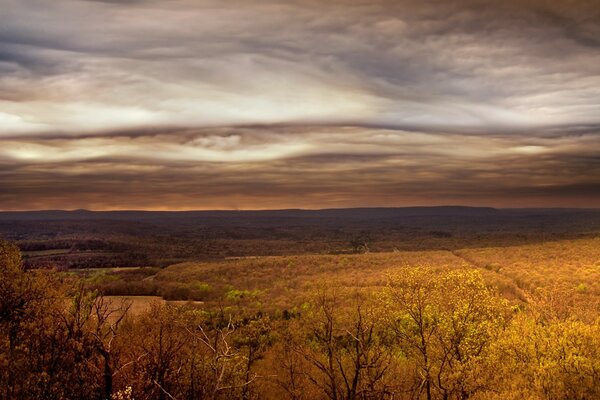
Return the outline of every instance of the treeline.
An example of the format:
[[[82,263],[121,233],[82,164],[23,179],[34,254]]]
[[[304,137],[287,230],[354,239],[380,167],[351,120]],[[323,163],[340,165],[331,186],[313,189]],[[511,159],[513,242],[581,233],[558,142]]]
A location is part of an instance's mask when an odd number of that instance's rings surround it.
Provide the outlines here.
[[[595,399],[600,397],[600,322],[593,307],[589,314],[570,314],[566,299],[553,294],[531,298],[527,307],[511,305],[486,285],[478,271],[408,268],[389,278],[387,287],[361,290],[325,285],[313,291],[296,310],[268,314],[245,310],[242,301],[239,305],[206,310],[195,307],[177,307],[155,304],[148,312],[131,315],[128,303],[112,304],[77,283],[47,272],[23,271],[18,248],[0,240],[0,399],[333,399]]]
[[[95,268],[134,267],[150,265],[154,262],[146,253],[141,251],[136,244],[100,239],[70,239],[54,240],[38,240],[20,241],[18,245],[21,251],[26,252],[23,262],[25,269],[56,268],[63,269],[78,268],[76,269]]]
[[[126,267],[135,267],[152,265],[152,262],[146,254],[133,252],[125,253],[98,253],[74,252],[63,254],[51,255],[39,257],[25,258],[24,263],[25,269],[48,269],[57,268],[61,270],[78,269],[107,268]]]
[[[100,294],[107,296],[159,296],[165,300],[196,301],[218,300],[226,295],[226,291],[221,287],[219,291],[207,284],[196,281],[182,282],[172,282],[155,279],[155,275],[161,268],[146,267],[142,268],[121,269],[117,271],[103,270],[94,271],[93,274],[81,277],[86,289],[92,291],[96,291]]]
[[[101,251],[118,252],[130,250],[133,246],[131,245],[114,241],[98,239],[50,239],[46,240],[24,240],[19,242],[18,245],[21,251],[39,251],[59,249],[69,249],[75,251]]]

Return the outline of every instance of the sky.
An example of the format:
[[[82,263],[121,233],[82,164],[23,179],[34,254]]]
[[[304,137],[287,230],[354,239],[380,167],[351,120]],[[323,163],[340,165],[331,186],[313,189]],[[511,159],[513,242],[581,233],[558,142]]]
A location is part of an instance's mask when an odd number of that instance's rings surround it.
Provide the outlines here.
[[[600,207],[600,8],[597,0],[418,0],[292,0],[0,0],[0,210],[69,209],[146,209],[151,210],[382,207],[453,204],[502,207]]]

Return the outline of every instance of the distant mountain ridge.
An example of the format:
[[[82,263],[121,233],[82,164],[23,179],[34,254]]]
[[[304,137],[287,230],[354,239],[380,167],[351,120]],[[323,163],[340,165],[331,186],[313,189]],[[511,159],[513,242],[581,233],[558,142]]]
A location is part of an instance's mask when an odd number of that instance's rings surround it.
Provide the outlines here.
[[[395,217],[428,216],[472,216],[497,215],[501,210],[489,207],[447,206],[435,206],[429,207],[423,206],[421,207],[381,208],[338,208],[311,210],[307,209],[248,210],[202,210],[180,211],[147,211],[143,210],[95,211],[83,209],[73,210],[7,211],[0,211],[0,220],[91,220],[96,219],[144,221],[144,220],[192,218],[238,218],[242,217],[261,218],[281,217],[288,218],[317,218],[321,217],[334,218],[372,218]]]
[[[112,211],[95,211],[83,209],[73,210],[6,211],[0,211],[0,220],[40,221],[47,220],[107,220],[132,221],[173,220],[195,218],[202,219],[247,217],[252,219],[273,218],[346,218],[353,219],[417,217],[428,217],[439,216],[450,217],[454,216],[475,217],[523,214],[535,214],[592,213],[600,213],[600,209],[539,208],[504,209],[487,207],[451,206],[418,206],[414,207],[349,208],[312,209],[244,210],[203,210],[181,211],[156,211],[134,210]]]

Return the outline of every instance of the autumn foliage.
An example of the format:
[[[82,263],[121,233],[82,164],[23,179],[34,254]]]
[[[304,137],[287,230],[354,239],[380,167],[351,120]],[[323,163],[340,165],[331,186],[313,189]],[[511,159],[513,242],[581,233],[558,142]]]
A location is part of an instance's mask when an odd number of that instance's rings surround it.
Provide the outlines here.
[[[185,305],[153,304],[145,311],[132,313],[128,302],[110,301],[77,280],[53,272],[23,271],[18,248],[0,240],[0,398],[5,399],[341,399],[591,399],[600,398],[600,321],[593,303],[587,309],[576,303],[577,313],[567,307],[572,293],[565,290],[543,289],[524,291],[525,301],[505,298],[485,278],[486,269],[439,266],[407,266],[377,277],[383,285],[361,286],[342,285],[332,280],[313,283],[293,307],[276,310],[272,306],[261,309],[260,292],[229,290],[221,302]]]

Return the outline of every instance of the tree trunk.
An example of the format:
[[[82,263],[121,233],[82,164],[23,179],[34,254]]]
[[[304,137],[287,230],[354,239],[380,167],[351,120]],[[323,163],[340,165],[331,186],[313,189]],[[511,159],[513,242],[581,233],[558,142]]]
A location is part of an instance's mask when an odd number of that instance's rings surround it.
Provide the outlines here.
[[[113,390],[113,378],[112,369],[110,365],[110,353],[104,351],[102,354],[104,358],[104,399],[109,400],[111,399]]]

